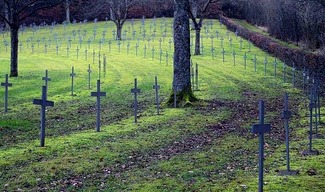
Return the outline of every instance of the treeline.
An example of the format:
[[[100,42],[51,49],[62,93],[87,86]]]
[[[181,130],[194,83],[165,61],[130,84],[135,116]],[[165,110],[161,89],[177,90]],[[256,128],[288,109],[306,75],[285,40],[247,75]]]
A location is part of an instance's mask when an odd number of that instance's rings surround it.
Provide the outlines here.
[[[222,13],[228,17],[244,19],[253,24],[264,27],[270,35],[285,41],[290,41],[313,50],[319,49],[325,52],[325,0],[237,0],[213,0],[208,10],[211,14],[204,14],[210,18],[218,18],[218,14]],[[95,19],[104,20],[110,17],[109,9],[105,1],[70,0],[70,8],[71,22],[74,21],[78,22],[86,19],[90,21]],[[174,12],[173,0],[133,0],[134,2],[128,13],[128,18],[140,18],[144,15],[146,18],[157,17],[172,17]],[[50,23],[54,21],[60,23],[65,20],[66,7],[64,3],[50,9],[39,11],[35,13],[30,17],[26,19],[25,23],[29,24],[34,22],[38,24],[42,22]],[[204,2],[209,0],[189,0],[191,1]],[[99,7],[97,2],[101,2]]]
[[[319,49],[325,53],[325,0],[276,0],[278,1],[270,0],[233,0],[227,1],[223,1],[222,9],[228,17],[233,17],[247,20],[249,22],[256,25],[265,27],[270,35],[282,40],[294,42],[301,45],[306,46],[306,48],[314,50]]]

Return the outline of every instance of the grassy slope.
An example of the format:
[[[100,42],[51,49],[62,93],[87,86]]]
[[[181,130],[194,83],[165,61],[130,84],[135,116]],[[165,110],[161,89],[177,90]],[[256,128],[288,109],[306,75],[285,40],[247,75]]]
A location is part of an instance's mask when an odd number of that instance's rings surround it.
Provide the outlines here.
[[[283,83],[281,61],[277,67],[277,78],[274,78],[273,58],[253,46],[249,52],[248,43],[244,41],[242,51],[239,47],[239,37],[229,34],[233,41],[232,46],[225,40],[225,63],[222,60],[220,39],[214,38],[215,58],[211,54],[211,35],[215,35],[216,29],[227,40],[225,27],[214,21],[213,28],[207,27],[208,31],[203,31],[204,55],[192,57],[194,64],[199,63],[199,91],[194,92],[200,101],[190,108],[178,109],[163,108],[163,115],[155,115],[154,95],[152,85],[156,74],[161,88],[160,93],[163,101],[169,96],[172,77],[172,52],[168,42],[172,37],[170,25],[172,20],[168,19],[167,36],[162,44],[163,56],[160,64],[158,51],[163,19],[157,19],[157,38],[151,43],[145,59],[144,54],[144,44],[148,45],[148,37],[143,41],[139,31],[140,21],[136,20],[134,28],[139,42],[138,56],[134,55],[136,40],[130,40],[130,51],[127,55],[127,42],[122,43],[120,53],[111,33],[114,25],[110,23],[87,24],[65,27],[56,25],[52,35],[48,27],[36,32],[34,39],[35,49],[32,55],[31,47],[27,47],[27,39],[33,36],[31,29],[21,34],[22,50],[20,54],[20,77],[10,79],[14,86],[10,88],[9,113],[0,116],[1,141],[0,146],[0,183],[1,189],[10,191],[19,189],[36,190],[73,190],[78,189],[88,191],[98,190],[117,191],[125,190],[146,191],[191,191],[200,190],[257,191],[257,137],[249,132],[251,125],[257,122],[257,102],[259,98],[266,100],[266,120],[272,124],[272,134],[266,136],[266,141],[269,145],[266,150],[266,190],[282,191],[305,190],[321,191],[324,187],[324,140],[316,140],[314,146],[323,154],[315,157],[302,157],[299,152],[307,148],[307,135],[306,100],[300,90],[294,88],[288,83]],[[282,96],[285,91],[290,93],[291,107],[295,114],[292,124],[293,129],[291,146],[292,168],[300,170],[301,175],[288,177],[278,177],[276,170],[285,168],[283,136],[284,132],[279,116],[282,104]],[[48,99],[55,101],[55,107],[47,110],[46,148],[40,148],[38,139],[39,109],[31,104],[32,99],[40,97],[41,78],[44,74],[45,68],[49,70],[50,81]],[[99,39],[102,32],[107,29],[106,40],[100,53],[107,56],[107,73],[101,73],[102,80],[101,89],[107,92],[107,97],[102,98],[102,132],[95,133],[95,99],[90,97],[90,91],[94,90],[98,72]],[[136,77],[142,92],[140,96],[140,117],[138,125],[133,123],[132,110],[132,97],[130,90]],[[87,30],[77,60],[76,49],[79,44],[77,40],[73,41],[67,57],[68,36],[73,39],[72,30]],[[4,45],[0,48],[0,66],[3,76],[9,69],[9,50],[6,54]],[[87,62],[85,58],[86,41],[91,38],[94,25],[97,25],[97,38],[91,43]],[[69,75],[72,65],[76,69],[75,90],[76,96],[70,96],[71,79]],[[52,39],[46,54],[41,40],[39,49],[36,40],[44,37]],[[92,68],[92,90],[88,90],[87,77],[88,63]],[[61,38],[59,52],[57,57],[53,38],[55,32]],[[268,56],[267,73],[265,77],[263,60]],[[310,176],[306,173],[311,169],[316,169],[318,175]],[[257,71],[254,72],[253,60],[255,53],[257,57]],[[236,63],[234,67],[231,52],[236,49]],[[291,80],[292,69],[287,68],[287,82]],[[148,35],[152,20],[146,20],[146,27]],[[243,57],[245,51],[248,57],[245,70]],[[154,60],[151,51],[153,44],[156,50]],[[110,53],[108,49],[108,39],[112,42]],[[92,51],[95,51],[95,62],[92,61]],[[169,63],[165,62],[168,51]],[[132,25],[128,22],[125,29]],[[2,38],[8,41],[8,35]],[[320,131],[325,134],[321,127]]]

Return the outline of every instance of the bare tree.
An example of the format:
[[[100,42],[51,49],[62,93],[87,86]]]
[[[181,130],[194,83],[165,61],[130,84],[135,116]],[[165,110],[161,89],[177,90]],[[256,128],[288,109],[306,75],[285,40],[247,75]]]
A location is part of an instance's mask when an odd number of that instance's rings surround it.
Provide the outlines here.
[[[187,103],[195,100],[191,87],[190,74],[190,37],[189,16],[190,8],[189,4],[189,0],[174,0],[174,7],[175,7],[173,28],[174,30],[174,66],[173,83],[173,87],[177,94],[177,99],[178,103],[183,102]],[[173,96],[169,99],[169,103],[173,103]]]
[[[61,0],[6,0],[2,0],[3,8],[5,11],[2,13],[0,13],[0,17],[8,24],[10,28],[11,44],[11,54],[10,77],[17,77],[18,75],[18,34],[19,28],[22,22],[33,13],[41,9],[46,8],[57,5],[63,1]],[[7,17],[4,13],[8,13]]]
[[[110,19],[115,23],[117,30],[116,36],[116,40],[121,40],[122,27],[123,27],[125,21],[126,21],[129,10],[135,1],[136,0],[109,0],[110,12]]]
[[[203,21],[207,14],[208,8],[210,4],[217,2],[217,0],[190,0],[190,3],[191,7],[189,11],[189,15],[193,23],[193,25],[195,32],[195,50],[194,55],[200,55],[200,35]]]

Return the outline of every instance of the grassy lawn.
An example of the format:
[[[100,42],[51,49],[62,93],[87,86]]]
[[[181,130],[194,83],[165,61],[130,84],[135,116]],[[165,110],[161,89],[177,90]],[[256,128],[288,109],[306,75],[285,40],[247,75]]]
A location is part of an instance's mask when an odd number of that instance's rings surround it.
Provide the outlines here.
[[[2,99],[0,111],[0,188],[4,191],[193,191],[257,191],[258,165],[258,136],[250,132],[251,126],[258,122],[258,100],[263,99],[266,103],[266,122],[272,125],[271,133],[265,135],[265,191],[322,191],[325,187],[325,172],[324,139],[314,139],[313,147],[321,152],[319,156],[302,156],[300,152],[308,148],[308,100],[301,89],[292,86],[294,72],[295,84],[302,87],[302,74],[298,71],[294,71],[278,59],[274,66],[275,58],[255,47],[244,40],[240,47],[240,39],[213,19],[211,27],[207,21],[202,32],[203,55],[192,56],[193,67],[198,63],[199,79],[199,86],[195,93],[199,101],[186,108],[168,108],[165,103],[171,92],[173,69],[172,19],[156,19],[146,19],[145,24],[146,37],[141,29],[141,20],[134,20],[134,26],[128,20],[124,27],[127,39],[117,43],[113,38],[114,23],[108,22],[78,24],[50,26],[38,28],[28,28],[20,34],[21,49],[19,53],[19,77],[8,79],[14,86],[9,88],[9,112],[4,114]],[[285,132],[280,115],[283,107],[283,96],[286,91],[290,95],[290,107],[294,117],[290,120],[291,133],[291,168],[301,172],[297,176],[278,176],[278,171],[285,169]],[[32,104],[33,99],[41,97],[42,78],[45,74],[45,70],[49,70],[48,100],[55,101],[55,106],[46,108],[46,147],[39,147],[39,129],[40,111],[38,106]],[[9,73],[10,57],[10,49],[6,50],[5,42],[9,42],[9,35],[3,32],[0,47],[0,75],[4,81],[5,74]],[[89,94],[96,89],[96,82],[100,75],[101,81],[101,90],[108,94],[101,98],[101,115],[102,127],[101,132],[96,132],[96,99]],[[134,78],[138,78],[138,85],[140,89],[138,123],[134,124],[133,111],[133,96],[130,91],[134,86]],[[155,93],[152,87],[156,75],[161,86],[159,92],[161,99],[161,115],[156,115]],[[71,95],[71,79],[70,75],[72,66],[75,70],[74,96]],[[88,65],[91,66],[91,89],[88,88]],[[323,118],[319,128],[320,134],[324,135]],[[222,47],[225,51],[224,60],[222,54]],[[247,57],[245,66],[245,53]],[[256,57],[256,68],[254,63]]]

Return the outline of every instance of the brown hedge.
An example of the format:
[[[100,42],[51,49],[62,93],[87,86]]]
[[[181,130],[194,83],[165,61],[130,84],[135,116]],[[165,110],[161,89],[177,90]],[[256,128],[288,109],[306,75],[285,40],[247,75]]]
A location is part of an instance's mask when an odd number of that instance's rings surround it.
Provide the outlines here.
[[[256,32],[252,32],[242,26],[237,24],[230,19],[224,16],[220,16],[221,22],[226,25],[228,29],[235,32],[237,29],[238,35],[239,35],[248,40],[254,44],[258,47],[277,57],[287,64],[287,65],[296,67],[298,69],[307,69],[312,72],[316,73],[317,75],[323,79],[325,79],[325,57],[324,55],[307,52],[303,50],[299,49],[288,48],[288,47],[281,45],[270,38]]]

